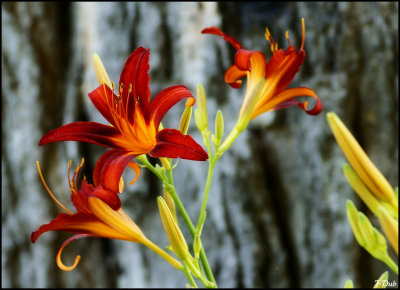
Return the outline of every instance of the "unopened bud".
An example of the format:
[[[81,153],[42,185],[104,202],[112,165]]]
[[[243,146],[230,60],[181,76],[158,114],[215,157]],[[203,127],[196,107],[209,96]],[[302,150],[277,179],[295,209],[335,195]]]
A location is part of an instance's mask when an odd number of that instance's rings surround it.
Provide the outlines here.
[[[196,96],[197,100],[197,108],[199,112],[199,116],[198,117],[199,121],[199,125],[198,126],[200,131],[204,131],[203,130],[208,128],[208,119],[207,110],[206,97],[204,89],[202,85],[198,84],[197,88],[197,92]]]
[[[98,84],[101,85],[104,83],[110,88],[112,88],[112,82],[111,82],[109,77],[99,56],[97,53],[94,53],[92,57],[94,64],[95,73]]]
[[[188,130],[192,114],[192,107],[190,106],[186,106],[184,111],[181,117],[178,129],[182,134],[186,135]]]
[[[380,217],[380,221],[383,231],[388,239],[392,247],[395,251],[398,256],[398,221],[393,218],[383,207],[381,210]]]
[[[193,248],[196,261],[199,257],[199,255],[202,248],[202,245],[200,237],[197,233],[194,238]]]
[[[182,233],[174,219],[172,214],[163,198],[159,196],[157,197],[157,201],[162,222],[170,243],[173,250],[177,257],[182,260],[186,260],[190,255],[187,244],[184,238]]]
[[[219,145],[223,136],[224,130],[224,124],[223,115],[221,111],[222,110],[218,110],[216,115],[215,122],[215,142]]]

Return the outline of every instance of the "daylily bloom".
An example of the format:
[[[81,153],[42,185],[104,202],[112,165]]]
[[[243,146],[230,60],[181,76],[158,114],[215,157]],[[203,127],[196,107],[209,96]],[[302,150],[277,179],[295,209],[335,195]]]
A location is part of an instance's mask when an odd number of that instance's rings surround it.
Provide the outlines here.
[[[39,145],[62,141],[77,141],[91,143],[106,147],[113,148],[101,157],[102,166],[98,166],[103,170],[98,174],[108,177],[100,180],[107,180],[103,187],[114,192],[118,192],[121,174],[128,164],[136,168],[138,168],[129,161],[138,155],[145,154],[155,157],[179,158],[203,161],[207,159],[208,155],[203,149],[191,136],[182,134],[179,130],[166,128],[159,131],[159,126],[161,121],[170,108],[184,98],[188,98],[187,105],[194,105],[194,98],[186,87],[181,85],[173,86],[163,90],[150,101],[149,76],[149,50],[139,46],[133,52],[127,60],[121,74],[119,84],[119,95],[114,94],[114,85],[108,81],[104,81],[100,86],[90,93],[89,97],[97,109],[111,125],[107,125],[94,122],[79,122],[71,123],[50,131],[40,139]]]
[[[95,186],[88,183],[84,177],[78,190],[77,181],[79,173],[84,161],[82,158],[82,163],[78,166],[73,175],[72,180],[70,177],[71,162],[69,162],[68,171],[68,178],[71,194],[71,199],[76,209],[75,213],[69,210],[56,199],[49,189],[45,182],[38,162],[37,163],[39,173],[43,183],[48,192],[53,199],[66,213],[61,213],[49,223],[41,226],[36,231],[31,234],[31,242],[35,243],[39,236],[48,231],[62,231],[76,234],[64,241],[57,254],[56,260],[59,268],[65,271],[73,270],[79,262],[81,256],[77,256],[72,266],[65,266],[61,260],[61,254],[64,247],[74,240],[84,237],[98,237],[123,240],[141,243],[150,248],[167,260],[171,265],[178,269],[182,269],[181,263],[176,260],[148,239],[139,228],[126,214],[121,208],[114,210],[105,202],[111,193],[115,195],[113,198],[118,198],[117,194],[108,192],[97,186],[96,182],[97,178],[93,177]]]
[[[305,36],[305,31],[304,20],[302,20],[302,33],[303,31],[302,43],[298,52],[290,43],[288,32],[286,32],[289,47],[286,51],[279,49],[277,44],[273,39],[268,29],[266,29],[265,37],[271,46],[272,56],[267,63],[263,52],[247,50],[243,48],[239,41],[215,27],[209,27],[202,30],[202,33],[207,33],[221,36],[226,41],[230,43],[236,50],[235,60],[234,64],[227,69],[225,73],[225,82],[234,88],[239,88],[242,84],[242,77],[247,76],[247,85],[246,92],[239,116],[239,120],[245,120],[240,129],[244,129],[249,121],[263,113],[295,105],[299,106],[307,113],[311,115],[317,115],[322,109],[322,103],[316,94],[310,89],[305,87],[295,88],[287,88],[302,64],[305,57],[305,50],[303,49]],[[308,102],[298,102],[293,98],[306,96],[315,98],[316,102],[314,108],[308,110],[307,107]],[[257,89],[261,85],[261,90]]]

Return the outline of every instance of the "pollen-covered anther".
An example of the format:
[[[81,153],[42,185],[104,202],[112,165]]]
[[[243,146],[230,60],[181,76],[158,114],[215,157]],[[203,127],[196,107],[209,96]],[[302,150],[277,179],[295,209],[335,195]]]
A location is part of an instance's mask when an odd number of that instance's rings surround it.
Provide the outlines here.
[[[278,46],[276,42],[274,41],[268,28],[266,28],[265,37],[268,42],[269,42],[271,50],[272,53],[276,52],[278,50]]]
[[[124,83],[121,83],[119,89],[119,95],[122,95],[124,85],[122,84]]]
[[[285,36],[286,36],[288,43],[289,46],[291,46],[289,36],[289,30],[286,30]]]

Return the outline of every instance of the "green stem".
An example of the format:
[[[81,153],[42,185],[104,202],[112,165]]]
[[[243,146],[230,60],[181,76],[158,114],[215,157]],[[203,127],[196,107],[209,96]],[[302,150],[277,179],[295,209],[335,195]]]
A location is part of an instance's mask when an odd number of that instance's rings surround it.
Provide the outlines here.
[[[188,266],[185,261],[183,261],[184,265],[183,270],[189,281],[192,287],[197,288],[198,288],[197,283],[196,285],[195,281],[192,276],[189,268],[188,267]]]
[[[168,170],[168,189],[167,189],[169,193],[172,197],[188,228],[193,238],[195,237],[196,231],[196,230],[182,203],[179,198],[176,192],[174,185],[173,178],[171,170]],[[214,283],[217,288],[217,284],[214,277],[208,262],[204,249],[202,248],[200,251],[200,258],[204,268],[207,278]]]
[[[382,261],[386,264],[398,275],[398,267],[396,263],[388,256],[388,258]]]
[[[196,229],[196,231],[198,234],[203,225],[205,219],[204,216],[206,211],[206,207],[211,183],[214,168],[219,157],[217,155],[212,157],[209,163],[209,167],[207,177],[206,184],[204,192],[202,204]]]

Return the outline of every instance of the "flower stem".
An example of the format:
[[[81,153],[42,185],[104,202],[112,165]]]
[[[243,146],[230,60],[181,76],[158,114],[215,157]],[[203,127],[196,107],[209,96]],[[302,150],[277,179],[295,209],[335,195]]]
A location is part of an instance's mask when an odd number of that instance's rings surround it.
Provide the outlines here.
[[[188,228],[193,238],[195,237],[196,233],[196,229],[193,224],[177,194],[174,185],[172,170],[168,170],[168,188],[165,189],[169,191],[168,192],[172,197]],[[200,253],[200,258],[204,268],[207,278],[214,283],[215,287],[217,287],[217,284],[214,277],[208,262],[205,252],[203,248],[201,248]]]

